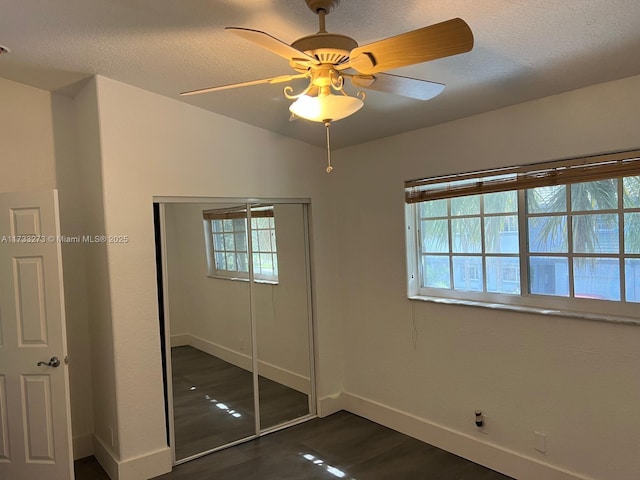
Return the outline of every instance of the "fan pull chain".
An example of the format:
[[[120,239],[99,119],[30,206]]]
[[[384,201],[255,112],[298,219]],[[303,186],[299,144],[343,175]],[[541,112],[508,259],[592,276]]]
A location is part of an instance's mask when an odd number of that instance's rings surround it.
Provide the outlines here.
[[[330,139],[330,121],[325,121],[326,132],[327,144],[327,157],[328,165],[325,172],[330,173],[334,169],[331,165],[331,160]]]

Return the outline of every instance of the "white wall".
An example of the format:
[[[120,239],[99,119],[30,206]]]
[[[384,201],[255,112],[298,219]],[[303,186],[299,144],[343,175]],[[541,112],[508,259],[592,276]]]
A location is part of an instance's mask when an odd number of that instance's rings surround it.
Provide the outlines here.
[[[345,328],[344,402],[349,409],[524,480],[583,478],[606,480],[627,480],[640,477],[640,458],[636,449],[640,443],[640,327],[407,300],[406,296],[403,180],[502,166],[508,166],[640,147],[640,76],[587,88],[338,151],[341,169],[339,173],[341,209],[339,220],[341,313]],[[546,456],[534,450],[534,430],[547,433],[548,449]],[[476,408],[486,413],[486,434],[477,433],[473,422]]]
[[[51,102],[52,94],[42,90],[0,78],[0,130],[2,134],[2,175],[0,175],[0,191],[6,192],[51,189],[56,187],[55,166],[55,156]]]
[[[109,474],[115,479],[120,449],[118,433],[116,427],[118,423],[118,406],[116,400],[116,386],[115,355],[112,328],[110,297],[109,270],[106,244],[102,243],[84,244],[85,256],[87,309],[90,329],[94,427],[94,453]],[[96,237],[105,234],[103,176],[101,162],[101,145],[96,82],[93,78],[78,94],[74,100],[77,142],[77,154],[80,180],[79,202],[82,206],[83,224],[83,234]]]
[[[0,191],[4,192],[40,190],[58,188],[59,194],[61,231],[65,235],[72,235],[82,230],[82,218],[80,205],[77,199],[78,182],[74,112],[72,99],[0,78],[0,129],[2,136]],[[69,372],[71,396],[72,428],[74,451],[76,457],[90,455],[92,451],[93,418],[88,325],[84,287],[85,280],[83,247],[77,244],[62,244],[68,353],[70,358]]]
[[[256,285],[255,305],[257,318],[258,356],[260,363],[260,374],[277,381],[277,377],[270,377],[270,366],[282,370],[284,374],[290,373],[297,376],[302,380],[310,376],[309,366],[307,294],[305,236],[303,212],[303,206],[299,204],[274,205],[274,213],[278,259],[279,277],[277,285]],[[319,169],[315,175],[327,175]],[[295,389],[295,383],[285,383]]]
[[[190,204],[164,204],[165,237],[164,254],[166,258],[166,270],[163,274],[169,279],[166,288],[169,298],[164,300],[169,306],[168,316],[170,322],[168,334],[171,338],[171,342],[174,346],[182,342],[179,338],[185,338],[190,332],[190,321],[192,300],[189,285],[182,285],[185,281],[190,282],[193,278],[193,271],[201,275],[206,275],[206,268],[202,266],[202,252],[198,255],[201,246],[196,235],[199,229],[202,233],[202,229],[187,220],[191,208]],[[185,274],[191,270],[192,275]]]
[[[242,367],[249,367],[252,362],[245,357],[251,353],[251,327],[249,283],[208,277],[202,211],[216,207],[211,204],[173,204],[164,206],[167,216],[167,251],[169,286],[169,299],[171,330],[171,336],[187,335],[224,349],[232,357],[227,360]]]
[[[74,458],[82,458],[93,454],[93,407],[90,332],[87,297],[87,283],[85,253],[85,245],[81,243],[62,243],[62,254],[64,273],[65,304],[69,359],[70,388],[73,436]],[[70,237],[82,235],[85,231],[83,210],[81,169],[77,154],[77,143],[74,100],[61,95],[53,94],[51,99],[55,155],[56,182],[59,193],[61,234]]]
[[[167,468],[167,458],[156,288],[152,204],[153,196],[187,195],[229,197],[311,197],[313,204],[313,216],[319,232],[332,226],[333,205],[327,202],[333,178],[323,174],[322,150],[108,79],[96,77],[105,228],[108,235],[127,235],[130,241],[125,244],[106,244],[112,329],[117,425],[110,425],[118,439],[118,467],[120,478],[141,478]],[[325,373],[319,386],[321,396],[338,392],[341,387],[341,325],[335,321],[334,304],[328,300],[334,296],[333,265],[323,263],[317,265],[314,274],[319,324],[319,364]],[[317,258],[334,259],[332,240],[318,234],[314,243]],[[108,414],[95,410],[96,435]]]

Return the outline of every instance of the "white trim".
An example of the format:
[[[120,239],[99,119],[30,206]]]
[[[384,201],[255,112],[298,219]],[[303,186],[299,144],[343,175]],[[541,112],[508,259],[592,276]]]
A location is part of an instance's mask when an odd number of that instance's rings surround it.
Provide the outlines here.
[[[166,220],[166,210],[164,204],[158,204],[158,218],[160,230],[160,238],[161,262],[160,266],[162,275],[163,319],[164,345],[162,345],[165,362],[165,377],[164,384],[167,404],[165,413],[168,426],[168,431],[167,433],[170,446],[170,454],[171,464],[175,463],[175,439],[173,393],[173,383],[167,380],[173,378],[170,350],[173,339],[171,336],[171,326],[169,294],[169,263],[167,257]]]
[[[272,237],[276,239],[276,233],[275,222],[272,217],[269,228],[254,228],[251,215],[251,210],[250,205],[246,204],[245,209],[246,213],[244,230],[236,230],[234,224],[231,231],[213,231],[213,222],[220,221],[221,223],[223,219],[204,219],[203,222],[207,263],[207,276],[213,278],[231,280],[242,280],[247,281],[251,278],[254,282],[259,283],[278,284],[279,280],[277,274],[273,275],[268,275],[260,273],[255,273],[254,256],[248,252],[263,254],[269,254],[276,257],[276,271],[278,259],[277,249],[264,250],[254,248],[252,244],[253,232],[265,231],[269,231]],[[216,253],[231,253],[235,255],[247,254],[247,271],[236,270],[221,268],[217,268],[216,259]],[[235,249],[227,250],[224,244],[222,250],[216,249],[215,236],[222,236],[225,234],[231,234],[233,235],[244,234],[247,245],[246,251]]]
[[[342,410],[348,410],[345,399],[347,398],[341,393],[337,393],[335,394],[323,397],[318,400],[318,416],[322,418],[329,416]]]
[[[245,353],[236,351],[209,341],[200,337],[194,335],[188,334],[189,340],[188,345],[209,354],[219,358],[225,361],[250,372],[252,371],[252,356]]]
[[[382,404],[350,393],[342,393],[336,400],[343,405],[345,410],[432,445],[512,477],[522,480],[596,480],[595,478],[581,475],[575,472],[539,460],[477,438]]]
[[[153,478],[172,471],[172,453],[168,446],[145,455],[125,460],[119,463],[119,473],[118,480],[136,480]]]
[[[183,458],[174,461],[174,466],[177,466],[219,451],[227,449],[250,441],[258,438],[260,436],[255,434],[251,434],[251,435],[232,442],[227,443],[199,453]]]
[[[502,303],[498,302],[494,303],[470,300],[432,296],[417,295],[407,297],[411,300],[454,305],[477,307],[534,314],[547,315],[585,320],[640,326],[640,319],[610,314],[565,310],[549,306],[548,308]]]
[[[233,281],[250,282],[248,277],[240,277],[232,274],[237,274],[242,272],[235,272],[227,271],[231,275],[221,274],[208,274],[206,275],[208,278]],[[279,284],[278,280],[268,280],[264,278],[254,278],[253,283],[260,284],[277,285]],[[217,272],[226,272],[221,270],[217,270]]]
[[[316,376],[316,353],[317,349],[316,342],[316,335],[315,314],[313,304],[312,271],[311,264],[311,244],[309,214],[310,205],[302,205],[304,232],[306,275],[307,289],[306,287],[307,299],[308,333],[309,359],[309,374],[310,380],[308,384],[310,388],[308,397],[310,414],[317,415],[318,408]]]
[[[172,346],[180,346],[187,345],[219,358],[238,367],[248,371],[252,371],[252,360],[250,355],[227,348],[191,334],[175,335],[176,341],[180,340],[180,345],[174,345],[174,336],[170,337]],[[310,379],[297,373],[263,361],[258,361],[258,367],[260,375],[271,380],[308,395],[310,394]]]
[[[181,334],[171,335],[170,340],[170,347],[174,347],[185,346],[190,345],[191,337],[190,335],[185,333],[186,334]]]
[[[119,480],[118,460],[117,460],[115,455],[109,447],[96,435],[93,436],[94,446],[94,455],[99,464],[100,464],[111,480]]]
[[[251,328],[250,332],[251,338],[251,367],[253,384],[255,432],[258,434],[261,428],[261,423],[260,418],[261,414],[260,403],[259,378],[258,351],[257,342],[257,321],[255,305],[255,284],[249,283],[249,292],[250,324]],[[251,209],[247,204],[246,235],[246,239],[248,255],[248,275],[251,280],[255,279],[254,271],[253,252],[254,254]]]
[[[310,395],[311,391],[310,380],[309,378],[294,372],[263,361],[258,361],[259,374],[264,377],[307,395]]]
[[[215,204],[260,203],[289,204],[308,204],[311,202],[310,198],[278,198],[256,197],[221,197],[199,196],[153,196],[153,203],[210,203]]]
[[[415,220],[415,209],[410,204],[405,204],[405,234],[407,261],[407,290],[409,296],[414,296],[418,294],[419,288],[419,275],[417,255],[418,247],[418,232],[417,223]]]
[[[96,436],[94,436],[94,454],[97,460],[111,480],[137,480],[153,478],[172,471],[172,455],[171,450],[168,446],[144,455],[124,460],[118,460],[113,452]]]

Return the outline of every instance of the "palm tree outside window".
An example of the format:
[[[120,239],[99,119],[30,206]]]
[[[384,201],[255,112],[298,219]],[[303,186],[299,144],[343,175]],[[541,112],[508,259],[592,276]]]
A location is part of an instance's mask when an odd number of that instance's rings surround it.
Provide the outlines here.
[[[553,301],[551,297],[568,299],[572,302],[584,300],[629,303],[640,303],[640,151],[608,155],[506,169],[411,181],[406,183],[408,238],[409,280],[409,297],[433,296],[515,304],[542,304]]]

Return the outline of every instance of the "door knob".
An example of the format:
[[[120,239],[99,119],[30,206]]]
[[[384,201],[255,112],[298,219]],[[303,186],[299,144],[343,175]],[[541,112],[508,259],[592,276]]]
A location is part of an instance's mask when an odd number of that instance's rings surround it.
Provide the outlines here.
[[[55,356],[51,357],[51,358],[49,362],[45,362],[41,361],[37,363],[37,366],[43,366],[58,367],[60,364],[60,360]]]

